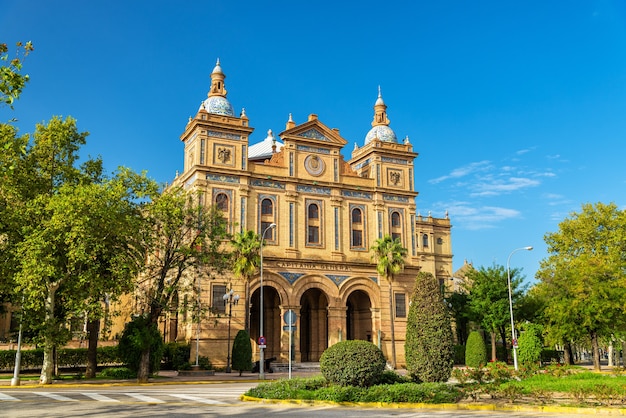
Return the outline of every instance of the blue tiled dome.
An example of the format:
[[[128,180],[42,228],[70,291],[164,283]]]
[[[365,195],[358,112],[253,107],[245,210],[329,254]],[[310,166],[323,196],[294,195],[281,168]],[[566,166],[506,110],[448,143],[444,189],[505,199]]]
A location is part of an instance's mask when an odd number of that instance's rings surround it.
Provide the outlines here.
[[[378,138],[380,141],[387,142],[397,143],[397,138],[395,133],[389,126],[383,125],[379,125],[373,127],[367,134],[365,138],[365,144],[371,142],[374,138]]]

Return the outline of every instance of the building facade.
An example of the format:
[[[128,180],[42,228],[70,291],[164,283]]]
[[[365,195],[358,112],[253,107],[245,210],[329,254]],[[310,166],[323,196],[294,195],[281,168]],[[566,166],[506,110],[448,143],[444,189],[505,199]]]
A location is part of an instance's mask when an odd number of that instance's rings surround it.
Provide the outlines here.
[[[357,143],[348,161],[342,154],[348,141],[313,114],[300,124],[289,115],[284,131],[276,135],[269,130],[265,139],[254,143],[250,137],[254,130],[244,110],[237,117],[227,97],[224,75],[219,60],[212,73],[210,90],[195,116],[190,118],[181,137],[184,147],[184,168],[173,183],[199,193],[204,204],[220,207],[229,223],[231,234],[250,229],[264,236],[262,251],[262,272],[250,281],[251,307],[249,314],[251,338],[257,342],[262,333],[265,338],[265,358],[276,357],[276,362],[287,362],[290,352],[295,362],[316,362],[327,347],[341,340],[352,339],[366,340],[378,345],[389,359],[391,351],[390,314],[394,316],[398,365],[404,364],[404,339],[410,296],[419,270],[430,272],[446,285],[452,275],[451,226],[449,217],[438,218],[416,214],[415,161],[417,155],[408,139],[398,140],[387,117],[387,107],[379,90],[374,106],[371,128],[361,144]],[[202,304],[224,314],[196,325],[172,311],[161,326],[169,333],[168,340],[196,340],[200,355],[207,355],[216,367],[225,365],[232,335],[244,327],[244,303],[226,307],[222,296],[231,289],[243,298],[244,282],[228,275],[222,278],[200,281]],[[378,276],[370,247],[386,234],[399,239],[408,251],[404,270],[393,281],[392,310],[387,280]],[[292,336],[285,320],[295,320]],[[255,355],[258,359],[258,347],[254,344]]]

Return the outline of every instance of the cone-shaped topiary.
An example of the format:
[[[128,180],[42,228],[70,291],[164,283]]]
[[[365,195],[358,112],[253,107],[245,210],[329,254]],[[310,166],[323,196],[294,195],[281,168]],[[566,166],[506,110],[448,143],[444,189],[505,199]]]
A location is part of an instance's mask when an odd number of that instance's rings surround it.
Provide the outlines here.
[[[532,324],[525,324],[525,329],[518,338],[518,357],[520,364],[527,366],[538,365],[541,360],[541,353],[543,349],[542,336],[542,326],[530,323]]]
[[[450,377],[454,362],[454,353],[453,334],[451,328],[451,322],[438,281],[431,273],[420,272],[416,279],[415,286],[411,301],[407,322],[405,353],[407,373],[415,380],[421,382],[446,382]]]
[[[252,348],[248,332],[244,330],[239,330],[233,342],[232,353],[232,369],[240,371],[239,372],[240,377],[243,371],[248,371],[252,369]]]
[[[377,383],[380,379],[383,373],[386,362],[382,351],[376,346],[370,342],[359,340],[349,340],[336,343],[324,351],[320,359],[320,369],[322,374],[329,382],[343,386],[355,386],[366,387]]]
[[[471,331],[466,342],[465,363],[467,367],[479,368],[485,366],[487,362],[487,353],[485,343],[483,338],[481,334],[477,331]]]

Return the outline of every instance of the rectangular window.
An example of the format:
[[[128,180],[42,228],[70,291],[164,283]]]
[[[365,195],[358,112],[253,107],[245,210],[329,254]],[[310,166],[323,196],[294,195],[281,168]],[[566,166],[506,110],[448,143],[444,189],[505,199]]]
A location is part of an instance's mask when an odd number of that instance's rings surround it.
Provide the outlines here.
[[[212,309],[216,312],[221,313],[225,313],[226,309],[223,297],[226,292],[226,285],[220,285],[214,284],[212,287]]]
[[[315,226],[309,226],[308,229],[308,240],[307,242],[311,244],[317,244],[320,242],[319,239],[319,227]]]
[[[360,230],[352,230],[352,246],[355,247],[363,247],[363,232]]]
[[[206,142],[205,139],[201,139],[200,154],[200,164],[204,165],[205,163],[205,155],[206,151],[205,142]]]
[[[406,318],[407,314],[406,307],[406,295],[402,293],[396,293],[395,296],[395,316],[398,318]]]

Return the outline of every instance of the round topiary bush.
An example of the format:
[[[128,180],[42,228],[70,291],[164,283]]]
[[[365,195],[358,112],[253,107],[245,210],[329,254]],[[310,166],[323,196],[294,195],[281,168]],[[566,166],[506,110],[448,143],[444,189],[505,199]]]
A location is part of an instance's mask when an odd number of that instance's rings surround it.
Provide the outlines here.
[[[470,332],[466,345],[465,360],[466,367],[470,367],[479,368],[485,366],[487,363],[487,353],[485,343],[483,338],[481,334],[477,331]]]
[[[378,383],[383,373],[386,363],[383,353],[379,348],[370,342],[359,340],[350,340],[337,343],[328,348],[322,355],[320,359],[320,369],[323,376],[331,383],[343,386],[353,386],[366,387]]]

